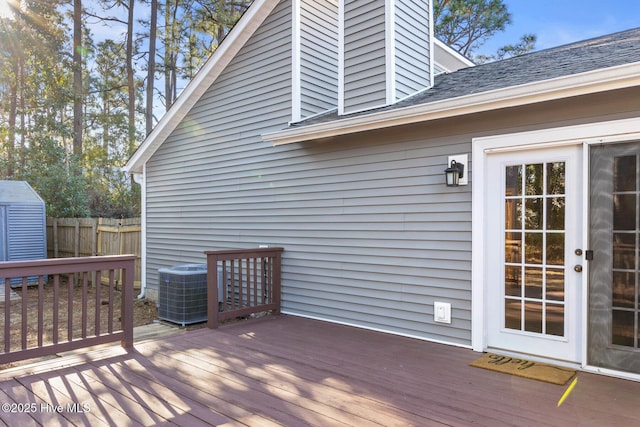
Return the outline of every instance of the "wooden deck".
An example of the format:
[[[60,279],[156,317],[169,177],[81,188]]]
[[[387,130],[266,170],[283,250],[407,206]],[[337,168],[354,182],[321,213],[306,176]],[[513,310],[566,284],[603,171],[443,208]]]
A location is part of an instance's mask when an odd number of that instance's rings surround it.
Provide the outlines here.
[[[0,420],[11,426],[46,425],[183,425],[323,426],[346,425],[350,426],[513,425],[521,426],[534,425],[626,426],[640,425],[640,383],[579,372],[577,385],[561,407],[556,405],[566,387],[499,374],[467,366],[480,355],[468,350],[296,317],[280,315],[226,325],[217,330],[203,329],[136,341],[135,350],[129,353],[118,347],[109,347],[0,372]]]

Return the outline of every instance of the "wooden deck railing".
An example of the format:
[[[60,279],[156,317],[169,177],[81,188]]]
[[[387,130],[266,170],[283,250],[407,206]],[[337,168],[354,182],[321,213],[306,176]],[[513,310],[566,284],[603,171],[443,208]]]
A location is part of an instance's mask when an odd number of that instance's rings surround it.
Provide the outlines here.
[[[4,284],[4,302],[0,302],[0,319],[4,319],[4,332],[0,338],[0,364],[67,351],[120,340],[123,347],[128,348],[133,346],[133,292],[135,255],[89,257],[7,262],[0,262],[0,284]],[[122,280],[119,284],[115,279],[118,269]],[[16,282],[17,277],[19,285],[12,289],[10,284]],[[108,277],[107,284],[102,282]]]
[[[277,314],[280,310],[281,274],[281,254],[284,248],[257,248],[253,249],[206,251],[207,258],[208,304],[208,328],[217,328],[221,321],[267,311]]]

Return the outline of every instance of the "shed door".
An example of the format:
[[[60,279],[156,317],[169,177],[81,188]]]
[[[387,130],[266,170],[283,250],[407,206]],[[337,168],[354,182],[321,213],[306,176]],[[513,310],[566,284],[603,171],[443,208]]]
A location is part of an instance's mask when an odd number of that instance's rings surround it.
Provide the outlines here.
[[[0,205],[0,261],[7,261],[7,234],[6,213],[6,206]]]
[[[588,361],[589,365],[640,374],[640,142],[629,143],[595,146],[591,148],[590,242],[590,247],[593,251],[593,260],[590,264],[589,291],[589,330]]]
[[[577,255],[581,249],[581,228],[582,220],[580,191],[581,163],[581,151],[579,146],[563,147],[488,154],[486,221],[487,251],[486,261],[487,317],[487,348],[574,362],[580,361],[581,302],[582,292],[581,257]]]

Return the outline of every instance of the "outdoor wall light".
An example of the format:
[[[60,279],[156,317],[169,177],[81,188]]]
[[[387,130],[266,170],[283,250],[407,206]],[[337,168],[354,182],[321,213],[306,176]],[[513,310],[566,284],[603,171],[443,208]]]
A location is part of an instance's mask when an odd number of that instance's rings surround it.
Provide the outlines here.
[[[460,179],[464,177],[464,163],[459,163],[455,160],[451,160],[449,167],[445,169],[446,185],[449,186],[460,186]]]

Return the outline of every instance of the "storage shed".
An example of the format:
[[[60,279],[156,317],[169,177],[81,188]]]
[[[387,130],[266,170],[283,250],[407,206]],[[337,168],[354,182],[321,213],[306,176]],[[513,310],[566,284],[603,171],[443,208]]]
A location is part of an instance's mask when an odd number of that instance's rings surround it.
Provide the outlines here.
[[[43,200],[26,181],[7,181],[0,181],[0,261],[11,261],[47,258],[46,247],[46,221],[45,204]]]

